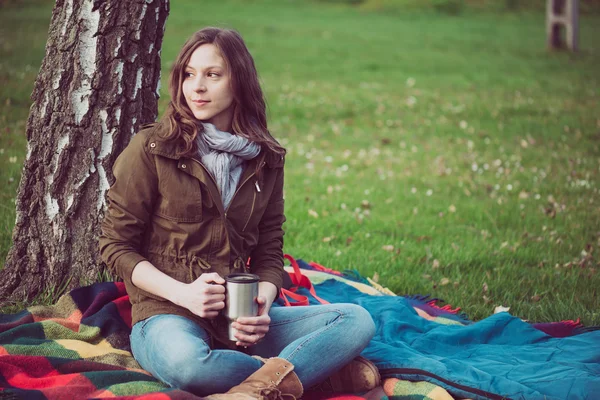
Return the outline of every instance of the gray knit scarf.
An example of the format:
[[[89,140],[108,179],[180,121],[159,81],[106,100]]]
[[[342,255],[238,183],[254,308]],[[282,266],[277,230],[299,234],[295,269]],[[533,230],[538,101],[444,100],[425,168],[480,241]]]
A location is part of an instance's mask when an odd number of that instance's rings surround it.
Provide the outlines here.
[[[198,134],[197,138],[198,150],[201,160],[204,165],[214,178],[222,198],[225,209],[229,206],[242,174],[245,161],[255,158],[261,152],[261,147],[257,144],[248,140],[248,139],[218,130],[213,124],[203,122],[204,132]]]

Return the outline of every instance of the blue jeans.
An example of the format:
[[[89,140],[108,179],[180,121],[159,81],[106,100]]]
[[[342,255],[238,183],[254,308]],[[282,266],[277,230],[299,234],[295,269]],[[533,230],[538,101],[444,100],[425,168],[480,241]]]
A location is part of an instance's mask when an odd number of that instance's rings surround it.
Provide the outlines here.
[[[210,338],[206,331],[194,322],[184,317],[168,314],[157,315],[134,324],[130,338],[132,353],[141,366],[155,377],[172,387],[179,388],[201,396],[217,393],[223,393],[242,382],[262,366],[262,362],[250,356],[255,355],[267,358],[280,357],[288,360],[294,365],[294,369],[305,389],[321,382],[334,372],[349,362],[365,348],[375,333],[375,325],[369,313],[363,308],[354,304],[331,304],[329,305],[290,307],[273,307],[270,311],[271,322],[268,333],[258,344],[248,347],[247,353],[235,350],[210,348]]]

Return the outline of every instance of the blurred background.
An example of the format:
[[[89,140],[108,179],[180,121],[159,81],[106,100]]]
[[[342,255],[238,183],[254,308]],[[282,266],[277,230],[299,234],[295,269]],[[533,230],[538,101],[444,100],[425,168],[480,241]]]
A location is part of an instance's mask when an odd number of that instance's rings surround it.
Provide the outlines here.
[[[600,324],[599,298],[600,196],[600,0],[580,1],[580,52],[547,51],[544,0],[333,0],[327,1],[271,0],[173,0],[161,53],[163,73],[160,114],[168,102],[166,77],[179,48],[193,32],[210,24],[239,30],[256,61],[267,100],[270,130],[287,147],[285,252],[339,270],[355,270],[400,294],[430,294],[464,310],[472,319],[482,319],[500,305],[526,320],[547,321],[580,318],[586,325]],[[30,104],[29,97],[43,57],[53,2],[41,0],[0,0],[0,269],[9,249],[15,218],[14,203],[26,150],[25,128]]]

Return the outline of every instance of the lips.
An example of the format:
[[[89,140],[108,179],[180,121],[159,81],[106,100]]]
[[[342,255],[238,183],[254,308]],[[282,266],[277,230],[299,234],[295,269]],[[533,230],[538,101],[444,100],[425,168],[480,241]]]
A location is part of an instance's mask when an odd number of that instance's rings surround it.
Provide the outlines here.
[[[193,103],[199,105],[205,104],[209,102],[210,101],[202,100],[192,100]]]

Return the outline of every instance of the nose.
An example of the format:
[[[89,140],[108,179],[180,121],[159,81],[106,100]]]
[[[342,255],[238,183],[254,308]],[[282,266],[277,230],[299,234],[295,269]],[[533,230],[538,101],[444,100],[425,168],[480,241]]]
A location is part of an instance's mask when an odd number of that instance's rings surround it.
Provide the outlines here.
[[[194,90],[197,92],[205,92],[206,90],[206,86],[202,78],[203,77],[198,77],[196,81],[194,86]]]

